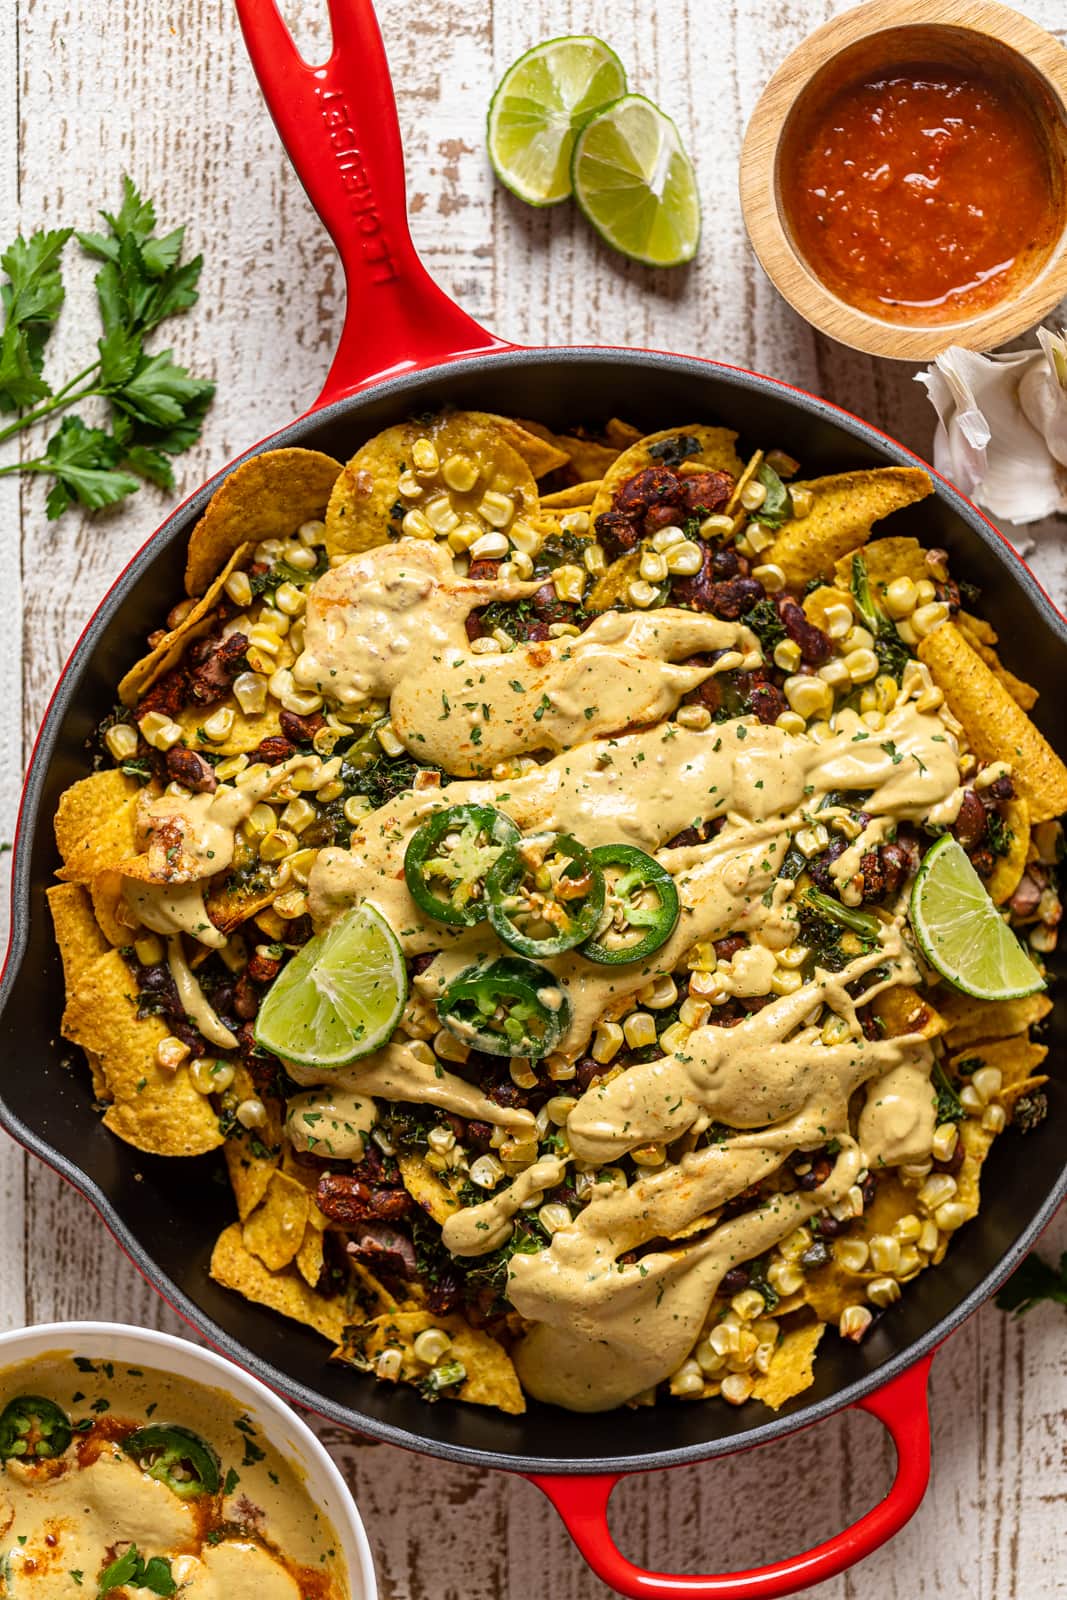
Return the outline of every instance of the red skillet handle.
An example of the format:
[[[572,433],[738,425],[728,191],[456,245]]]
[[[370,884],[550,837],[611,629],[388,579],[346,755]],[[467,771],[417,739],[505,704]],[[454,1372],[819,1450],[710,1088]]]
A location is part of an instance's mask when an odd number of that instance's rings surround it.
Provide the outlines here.
[[[614,1544],[607,1526],[607,1502],[620,1477],[612,1475],[583,1477],[532,1476],[530,1480],[543,1490],[559,1513],[580,1552],[597,1576],[618,1592],[635,1600],[775,1600],[834,1576],[866,1557],[902,1528],[918,1508],[930,1476],[930,1443],[927,1382],[932,1357],[926,1357],[857,1405],[887,1426],[897,1452],[897,1473],[887,1496],[862,1518],[840,1534],[802,1554],[767,1567],[718,1576],[654,1574],[629,1562]]]
[[[387,60],[371,0],[328,0],[333,38],[332,54],[324,66],[310,67],[298,53],[274,0],[235,0],[253,68],[285,148],[310,199],[339,251],[346,278],[347,310],[339,348],[314,410],[385,376],[438,363],[451,357],[509,347],[475,323],[433,281],[415,252],[408,229],[402,148]]]

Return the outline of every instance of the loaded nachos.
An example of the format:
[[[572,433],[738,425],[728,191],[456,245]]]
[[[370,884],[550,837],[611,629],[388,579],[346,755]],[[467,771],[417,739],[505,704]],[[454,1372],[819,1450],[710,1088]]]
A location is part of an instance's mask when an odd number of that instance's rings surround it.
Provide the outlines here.
[[[646,435],[620,420],[561,436],[534,422],[458,411],[415,419],[369,439],[347,465],[293,448],[257,456],[230,474],[192,534],[185,587],[101,727],[92,771],[63,795],[55,822],[62,880],[49,893],[68,986],[63,1035],[85,1051],[105,1125],[139,1150],[178,1157],[223,1148],[237,1206],[210,1264],[218,1282],[322,1332],[341,1360],[423,1392],[523,1411],[527,1396],[579,1410],[702,1396],[778,1406],[807,1386],[823,1331],[857,1341],[978,1210],[980,1166],[996,1134],[1041,1119],[1044,1047],[1030,1035],[1050,1009],[1041,968],[1061,917],[1056,881],[1067,770],[1027,716],[1036,693],[1000,663],[992,630],[939,551],[871,527],[932,490],[922,470],[897,466],[806,480],[780,449],[739,458],[729,429],[689,424]]]

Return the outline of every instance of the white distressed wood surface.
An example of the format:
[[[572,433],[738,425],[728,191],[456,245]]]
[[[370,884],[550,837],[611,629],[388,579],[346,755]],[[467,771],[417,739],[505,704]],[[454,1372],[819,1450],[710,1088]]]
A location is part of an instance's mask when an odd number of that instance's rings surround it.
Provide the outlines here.
[[[814,336],[773,293],[746,247],[736,197],[736,160],[743,124],[765,79],[801,35],[843,5],[814,0],[417,0],[379,0],[398,91],[415,240],[438,281],[486,325],[519,342],[608,342],[695,352],[762,369],[837,400],[923,452],[930,447],[931,417],[909,367],[874,362]],[[304,408],[319,388],[341,322],[341,284],[333,253],[284,158],[258,94],[227,0],[2,0],[0,7],[0,240],[41,225],[92,225],[94,207],[117,203],[120,173],[126,169],[206,254],[201,304],[173,333],[180,356],[220,385],[201,446],[178,463],[184,489]],[[955,1336],[933,1366],[934,1481],[919,1514],[893,1545],[820,1591],[826,1600],[911,1600],[919,1594],[979,1600],[1049,1600],[1067,1590],[1067,1314],[1044,1307],[1017,1323],[988,1307]],[[570,207],[530,212],[493,184],[483,156],[483,115],[492,85],[513,58],[541,37],[591,30],[610,40],[626,62],[634,86],[658,98],[676,119],[697,163],[706,224],[699,260],[686,272],[652,274],[607,253]],[[586,1570],[539,1492],[520,1480],[407,1455],[323,1429],[349,1477],[367,1523],[385,1600],[586,1600],[608,1593]],[[830,1534],[873,1502],[887,1485],[893,1454],[871,1419],[851,1416],[739,1459],[631,1480],[616,1493],[613,1526],[625,1552],[646,1564],[693,1572],[773,1560]],[[150,488],[119,513],[46,524],[40,487],[0,479],[0,540],[4,625],[0,630],[0,837],[10,838],[22,764],[62,663],[103,591],[167,509]],[[141,1281],[84,1202],[0,1135],[0,1325],[65,1317],[119,1317],[180,1331],[177,1321]],[[81,365],[97,331],[89,267],[70,249],[68,303],[48,359],[57,375]],[[1063,523],[1039,531],[1035,566],[1055,598],[1067,600]],[[290,0],[286,10],[311,54],[327,53],[323,0]],[[1067,40],[1064,0],[1023,0],[1025,11]],[[1067,1246],[1063,1216],[1045,1239],[1050,1252]]]

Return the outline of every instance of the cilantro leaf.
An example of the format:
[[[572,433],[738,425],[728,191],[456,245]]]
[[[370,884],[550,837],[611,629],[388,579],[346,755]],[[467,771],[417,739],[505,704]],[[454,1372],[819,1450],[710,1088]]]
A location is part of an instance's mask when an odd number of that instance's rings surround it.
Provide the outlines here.
[[[0,340],[0,411],[23,409],[50,395],[49,385],[40,377],[45,343],[58,316],[65,296],[58,261],[72,229],[38,230],[28,240],[18,235],[1,255],[0,264],[8,278],[0,290],[0,301],[4,314],[3,336]]]
[[[119,469],[122,448],[107,430],[86,427],[79,417],[67,416],[48,444],[44,457],[38,462],[25,464],[35,470],[53,473],[55,482],[47,498],[47,516],[52,521],[75,501],[89,509],[98,509],[121,500],[138,489],[138,480],[129,473]]]
[[[104,1600],[114,1590],[128,1585],[144,1589],[160,1597],[169,1597],[177,1594],[177,1584],[173,1577],[170,1560],[164,1557],[152,1557],[146,1564],[135,1544],[131,1544],[126,1551],[103,1571],[98,1580],[98,1600]]]
[[[1030,1253],[996,1296],[997,1307],[1021,1316],[1043,1300],[1067,1306],[1067,1251],[1061,1255],[1058,1268],[1052,1266],[1036,1253]]]
[[[128,413],[135,420],[151,426],[164,427],[181,423],[184,419],[187,405],[212,397],[215,385],[191,378],[188,372],[173,361],[173,351],[167,350],[152,356],[141,356],[131,376],[111,393],[114,404]]]

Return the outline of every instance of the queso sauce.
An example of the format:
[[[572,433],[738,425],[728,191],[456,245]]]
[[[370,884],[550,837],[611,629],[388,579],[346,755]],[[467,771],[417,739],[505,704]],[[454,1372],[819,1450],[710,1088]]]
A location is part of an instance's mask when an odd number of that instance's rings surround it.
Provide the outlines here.
[[[69,1443],[49,1460],[10,1456],[0,1464],[0,1595],[15,1600],[125,1600],[126,1596],[179,1595],[185,1600],[350,1600],[336,1535],[296,1472],[228,1395],[155,1370],[99,1359],[91,1361],[58,1350],[0,1373],[0,1415],[22,1396],[59,1407],[70,1423]],[[138,1429],[158,1425],[188,1429],[219,1458],[215,1491],[184,1496],[135,1461],[124,1445]]]
[[[780,187],[793,238],[812,271],[833,291],[860,310],[895,322],[953,322],[987,309],[1033,277],[1048,257],[1060,220],[1048,153],[1034,118],[1016,91],[997,78],[930,63],[917,63],[850,83],[798,120],[784,147]]]

